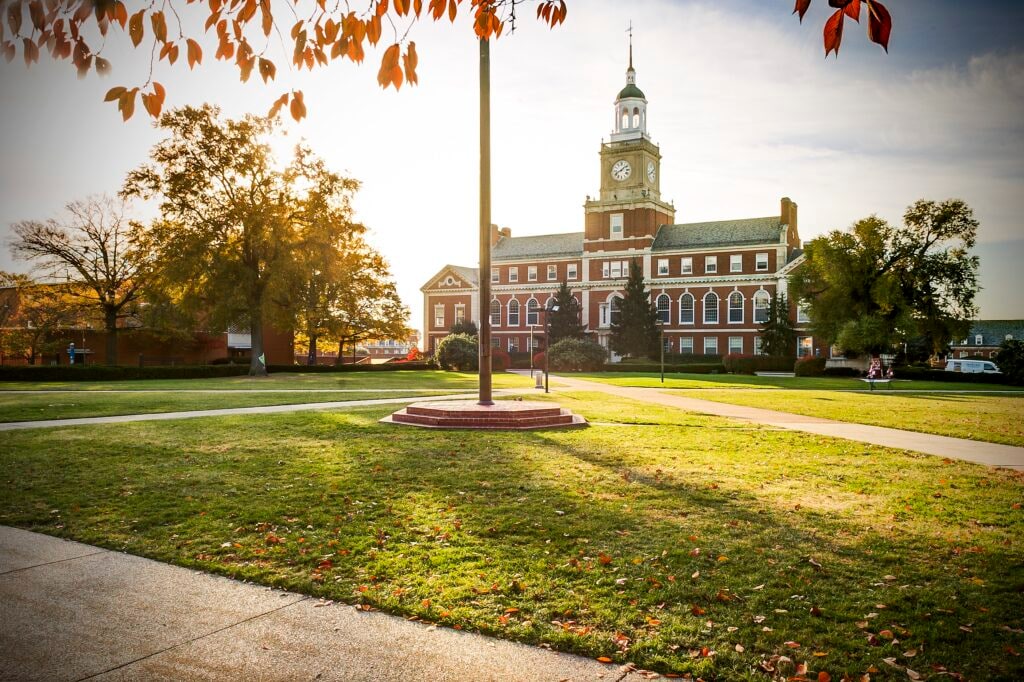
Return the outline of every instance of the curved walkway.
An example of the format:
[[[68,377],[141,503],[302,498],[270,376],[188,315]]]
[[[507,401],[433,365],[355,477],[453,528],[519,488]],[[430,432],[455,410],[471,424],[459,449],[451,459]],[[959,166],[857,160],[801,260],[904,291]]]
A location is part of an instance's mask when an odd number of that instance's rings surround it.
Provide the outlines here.
[[[715,402],[668,393],[668,389],[617,386],[560,375],[552,378],[552,389],[566,388],[596,392],[653,403],[699,413],[749,421],[781,428],[856,441],[994,466],[1024,470],[1024,447],[1019,447],[875,426],[856,424],[777,411]]]

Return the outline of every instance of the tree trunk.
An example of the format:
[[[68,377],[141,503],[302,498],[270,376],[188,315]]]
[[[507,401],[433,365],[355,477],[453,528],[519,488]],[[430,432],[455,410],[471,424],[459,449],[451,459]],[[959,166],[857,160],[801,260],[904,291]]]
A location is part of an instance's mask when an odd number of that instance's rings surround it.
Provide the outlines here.
[[[312,334],[308,334],[309,342],[309,346],[307,358],[307,365],[312,366],[316,365],[317,351],[317,336]]]
[[[105,352],[107,365],[117,365],[118,346],[117,311],[114,307],[106,307],[104,310],[104,323],[106,334],[106,347]]]
[[[257,376],[262,377],[267,376],[267,371],[266,366],[261,358],[264,354],[263,331],[262,308],[257,304],[250,307],[250,324],[251,356],[249,376]]]
[[[340,338],[338,344],[338,350],[337,357],[335,363],[336,366],[340,366],[344,364],[343,356],[344,344],[344,338]]]

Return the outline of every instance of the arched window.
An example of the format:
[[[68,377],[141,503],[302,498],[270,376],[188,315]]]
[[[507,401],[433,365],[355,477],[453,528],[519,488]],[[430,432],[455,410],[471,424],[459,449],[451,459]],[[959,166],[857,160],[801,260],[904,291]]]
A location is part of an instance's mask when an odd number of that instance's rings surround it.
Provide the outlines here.
[[[770,295],[767,291],[761,290],[754,294],[753,302],[754,314],[754,322],[760,324],[768,322],[768,318],[770,303]]]
[[[742,323],[744,318],[744,296],[738,291],[733,291],[728,298],[728,321],[731,323]]]
[[[508,326],[520,326],[520,303],[515,299],[511,299],[508,304]]]
[[[670,297],[666,294],[660,294],[657,299],[657,309],[658,319],[662,324],[670,324]]]
[[[634,128],[639,128],[640,116],[639,108],[633,108],[631,127]]]
[[[680,324],[694,324],[694,298],[690,293],[686,293],[681,296],[679,304],[679,320]]]
[[[621,313],[620,306],[622,298],[618,296],[613,296],[610,301],[609,312],[609,321],[611,324],[615,324],[619,322]]]
[[[490,306],[490,324],[493,326],[501,326],[501,304],[497,299],[491,301]]]
[[[717,324],[719,320],[718,308],[719,300],[718,296],[713,292],[709,292],[704,296],[703,303],[703,319],[705,324]]]
[[[528,326],[537,325],[539,324],[539,312],[540,308],[539,304],[535,298],[530,298],[527,303],[527,317],[526,322]]]
[[[620,129],[629,129],[629,116],[628,109],[623,108],[621,113],[620,122]]]
[[[555,301],[553,296],[549,296],[545,303],[544,308],[548,310],[550,310],[555,303]]]

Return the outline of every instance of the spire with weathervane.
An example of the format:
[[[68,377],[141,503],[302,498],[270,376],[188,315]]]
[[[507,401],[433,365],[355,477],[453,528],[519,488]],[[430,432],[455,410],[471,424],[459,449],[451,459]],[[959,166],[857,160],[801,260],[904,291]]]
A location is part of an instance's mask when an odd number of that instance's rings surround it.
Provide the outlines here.
[[[630,23],[629,34],[629,63],[626,73],[626,85],[619,93],[615,101],[615,122],[611,142],[639,139],[650,139],[647,132],[647,119],[646,115],[647,101],[643,93],[636,85],[636,73],[633,66],[632,43],[632,27]]]

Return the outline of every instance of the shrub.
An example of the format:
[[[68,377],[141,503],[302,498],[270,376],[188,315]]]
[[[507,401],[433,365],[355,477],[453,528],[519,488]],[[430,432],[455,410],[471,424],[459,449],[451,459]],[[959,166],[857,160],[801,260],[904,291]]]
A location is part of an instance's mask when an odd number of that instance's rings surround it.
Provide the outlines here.
[[[545,353],[542,351],[534,354],[533,359],[533,368],[543,369],[545,362]]]
[[[770,356],[760,355],[754,356],[734,354],[729,354],[722,360],[727,371],[738,374],[753,374],[760,371],[767,372],[790,372],[794,371],[795,357]]]
[[[994,360],[999,369],[1005,376],[1008,383],[1017,384],[1024,384],[1024,341],[1014,339],[1003,341]]]
[[[665,353],[664,358],[666,365],[707,364],[718,364],[722,362],[722,356],[717,354],[672,353]]]
[[[268,365],[268,371],[272,373],[279,372],[302,373],[330,373],[353,372],[375,372],[428,370],[434,368],[430,363],[424,361],[420,362],[395,362],[380,364],[362,364],[322,365],[311,366],[303,365]]]
[[[853,367],[826,367],[823,372],[824,376],[839,377],[857,377],[861,375],[861,371]]]
[[[517,369],[526,369],[530,368],[530,361],[531,357],[529,352],[514,352],[509,354],[511,361],[510,367]]]
[[[499,348],[492,348],[491,357],[492,371],[507,371],[511,366],[511,358],[507,352]]]
[[[806,377],[817,377],[824,376],[826,360],[825,358],[820,358],[808,357],[796,361],[794,368],[795,376]]]
[[[133,366],[75,365],[6,366],[0,368],[0,381],[105,381],[163,379],[183,379],[240,376],[248,374],[249,365],[225,365],[152,366],[142,367]]]
[[[476,371],[478,367],[478,343],[476,337],[463,334],[450,334],[438,342],[434,357],[436,364],[442,369],[449,370],[453,369],[461,371]]]
[[[601,369],[607,359],[607,351],[599,344],[589,340],[570,338],[565,338],[553,344],[550,350],[550,358],[551,368],[561,371],[591,371]]]
[[[715,374],[724,372],[725,368],[721,363],[687,364],[679,365],[666,363],[664,367],[666,373]],[[660,373],[661,368],[660,363],[623,363],[606,363],[601,371],[616,372]]]

